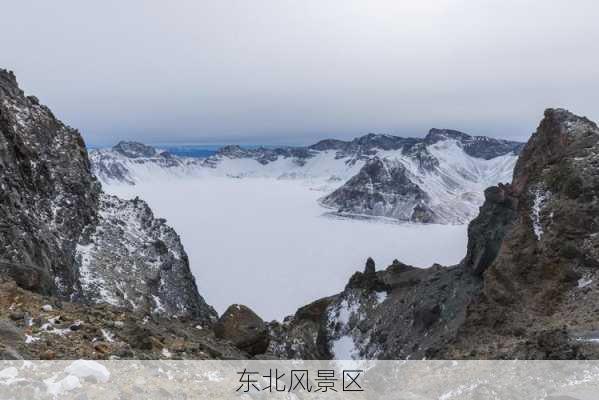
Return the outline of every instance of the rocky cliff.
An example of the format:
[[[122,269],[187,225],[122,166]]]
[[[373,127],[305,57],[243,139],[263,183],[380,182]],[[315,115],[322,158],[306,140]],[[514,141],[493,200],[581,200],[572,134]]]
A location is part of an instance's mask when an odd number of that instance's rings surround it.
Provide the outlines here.
[[[397,262],[383,270],[377,272],[371,259],[364,271],[354,274],[343,293],[310,304],[282,323],[272,325],[270,351],[283,357],[342,358],[569,358],[595,358],[599,355],[597,327],[597,272],[599,256],[599,130],[593,122],[561,109],[549,109],[534,135],[523,149],[514,173],[513,184],[491,187],[485,191],[485,201],[478,216],[469,226],[467,255],[460,265],[420,269]]]
[[[393,160],[382,160],[378,157],[374,157],[366,162],[357,174],[351,178],[342,186],[321,200],[322,204],[336,209],[339,214],[346,213],[352,215],[359,214],[367,216],[383,216],[405,221],[422,222],[434,222],[437,218],[427,205],[430,201],[429,195],[410,179],[410,174],[401,162]]]
[[[206,304],[198,293],[185,252],[176,233],[166,225],[164,220],[156,219],[145,203],[139,200],[125,201],[104,194],[100,185],[92,174],[85,145],[78,132],[62,123],[34,97],[27,96],[19,89],[13,72],[0,70],[0,242],[0,275],[11,278],[21,287],[38,293],[81,302],[109,303],[115,306],[167,315],[193,318],[208,324],[217,316],[214,310]],[[134,149],[122,147],[124,151]]]

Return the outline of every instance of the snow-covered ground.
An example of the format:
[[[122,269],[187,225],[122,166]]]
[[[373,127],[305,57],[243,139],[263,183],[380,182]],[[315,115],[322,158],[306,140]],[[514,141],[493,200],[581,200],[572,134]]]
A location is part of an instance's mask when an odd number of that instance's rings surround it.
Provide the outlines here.
[[[178,232],[187,251],[200,293],[221,313],[232,303],[241,303],[250,307],[265,319],[280,319],[295,312],[297,308],[321,297],[340,292],[354,271],[362,270],[367,257],[374,257],[378,268],[384,268],[395,258],[406,263],[424,267],[436,262],[446,265],[458,263],[466,251],[466,225],[415,225],[343,219],[322,216],[328,211],[317,204],[317,199],[327,193],[314,188],[322,188],[324,182],[303,179],[243,178],[197,176],[140,182],[135,185],[103,185],[107,192],[129,199],[138,195],[149,203],[157,217],[164,217]]]

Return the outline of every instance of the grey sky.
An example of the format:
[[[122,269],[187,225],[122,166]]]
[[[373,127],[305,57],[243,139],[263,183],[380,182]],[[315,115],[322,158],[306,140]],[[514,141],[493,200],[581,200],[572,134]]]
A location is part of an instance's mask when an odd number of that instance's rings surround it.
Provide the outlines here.
[[[431,127],[449,127],[472,133],[525,140],[536,126],[546,106],[562,106],[597,120],[599,115],[599,4],[594,0],[547,1],[431,0],[404,1],[350,0],[248,0],[99,1],[93,2],[56,0],[51,2],[19,0],[2,5],[1,66],[15,71],[22,87],[51,107],[60,118],[81,130],[88,143],[105,145],[120,139],[138,139],[148,142],[276,143],[303,144],[325,137],[350,138],[370,131],[420,137]]]

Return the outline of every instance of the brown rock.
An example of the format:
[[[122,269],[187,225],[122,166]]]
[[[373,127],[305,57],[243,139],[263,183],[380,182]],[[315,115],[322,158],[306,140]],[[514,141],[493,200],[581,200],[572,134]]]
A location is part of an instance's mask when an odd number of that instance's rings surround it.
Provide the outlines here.
[[[54,360],[56,357],[56,353],[52,350],[47,350],[40,354],[40,359],[43,360]]]
[[[104,354],[109,353],[110,351],[110,347],[104,342],[96,342],[94,345],[94,349],[98,352]]]
[[[267,327],[263,320],[249,308],[243,305],[236,304],[230,306],[220,318],[214,328],[216,337],[231,341],[235,346],[251,355],[255,355],[264,353],[268,346],[270,339]]]

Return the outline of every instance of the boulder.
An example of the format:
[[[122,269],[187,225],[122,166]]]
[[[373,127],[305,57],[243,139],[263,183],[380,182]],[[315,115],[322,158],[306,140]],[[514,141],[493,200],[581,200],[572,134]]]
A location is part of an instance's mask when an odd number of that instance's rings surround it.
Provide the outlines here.
[[[268,346],[270,339],[267,327],[263,320],[249,308],[243,305],[235,304],[228,307],[215,325],[214,329],[216,337],[230,341],[237,347],[251,355],[255,355],[264,353]]]

